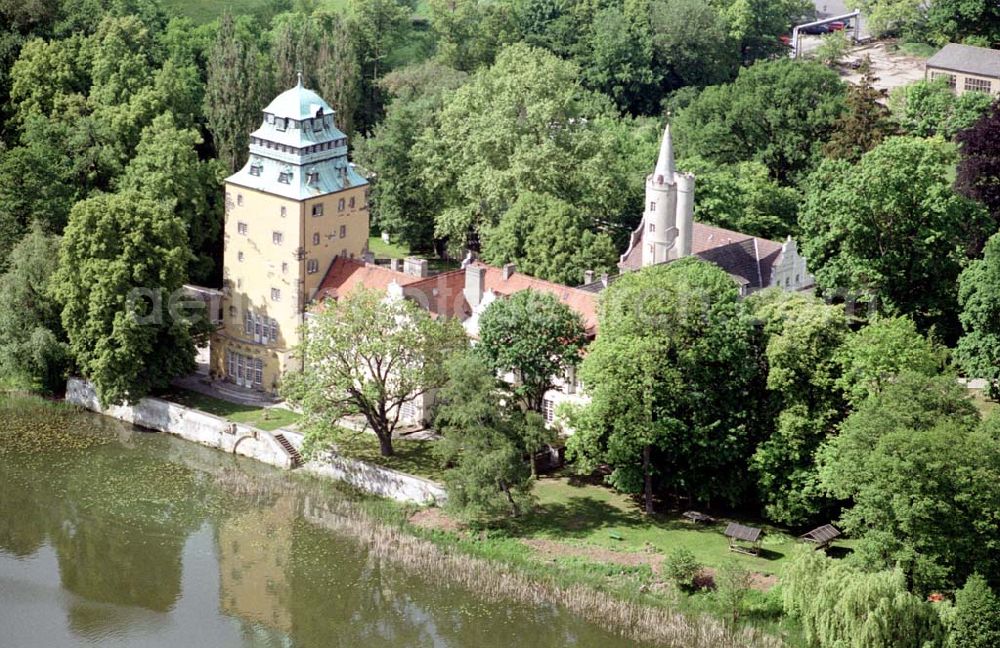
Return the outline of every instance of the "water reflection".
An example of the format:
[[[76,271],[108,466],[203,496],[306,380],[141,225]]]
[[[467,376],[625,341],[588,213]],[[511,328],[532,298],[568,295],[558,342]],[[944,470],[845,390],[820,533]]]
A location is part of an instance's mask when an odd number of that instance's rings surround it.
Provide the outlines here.
[[[38,412],[26,420],[0,407],[0,487],[0,625],[11,645],[253,646],[290,648],[369,645],[418,646],[519,646],[627,645],[624,641],[558,610],[487,604],[462,589],[431,585],[375,558],[354,538],[314,514],[347,497],[326,486],[307,489],[286,474],[163,435],[143,433],[121,426],[108,428],[102,418],[73,415],[96,423],[104,442],[83,447],[61,445],[57,437],[31,440],[34,452],[24,452],[25,444],[3,445],[11,426],[36,426],[43,436],[54,426],[38,426]]]

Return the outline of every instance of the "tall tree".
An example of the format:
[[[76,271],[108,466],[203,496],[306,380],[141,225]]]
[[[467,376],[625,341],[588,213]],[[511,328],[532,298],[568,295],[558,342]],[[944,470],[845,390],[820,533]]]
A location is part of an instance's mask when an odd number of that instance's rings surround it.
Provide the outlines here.
[[[865,153],[873,149],[895,130],[890,120],[890,114],[887,108],[883,105],[887,94],[886,90],[876,88],[874,84],[879,79],[873,73],[870,57],[866,56],[859,69],[861,76],[860,82],[849,86],[846,101],[846,109],[837,122],[831,138],[824,150],[829,157],[845,159],[855,163]]]
[[[6,379],[27,388],[53,392],[61,388],[70,357],[59,315],[59,307],[50,294],[51,280],[55,267],[53,260],[59,257],[60,238],[47,234],[37,222],[12,252],[8,271],[0,277],[0,370]]]
[[[612,98],[620,110],[634,114],[648,114],[657,106],[658,93],[654,91],[659,80],[653,69],[653,43],[648,19],[644,16],[631,17],[617,6],[610,6],[595,13],[588,40],[584,42],[578,59],[581,64],[583,79],[588,86]]]
[[[983,224],[983,208],[952,191],[949,177],[955,157],[954,146],[939,140],[893,137],[863,156],[856,166],[843,161],[825,161],[810,179],[806,202],[800,218],[802,250],[821,289],[833,297],[846,292],[864,301],[874,302],[889,314],[911,315],[922,331],[936,324],[945,340],[954,335],[957,322],[955,285],[969,242]]]
[[[232,15],[226,12],[221,19],[216,39],[209,53],[204,108],[206,122],[219,158],[230,172],[238,170],[246,159],[250,133],[259,125],[262,109],[272,86],[267,69],[263,64],[258,46],[246,29],[240,29]]]
[[[705,88],[674,120],[677,148],[682,155],[703,157],[717,163],[733,163],[753,160],[765,164],[778,181],[789,184],[809,172],[822,157],[822,147],[829,138],[844,107],[845,87],[835,72],[819,64],[782,59],[757,63],[742,69],[733,83]]]
[[[433,129],[425,130],[413,149],[419,177],[427,189],[446,197],[445,207],[435,217],[436,236],[449,238],[451,246],[459,251],[474,240],[481,227],[494,225],[524,190],[547,193],[592,211],[594,219],[614,220],[605,199],[615,194],[619,179],[609,173],[611,151],[603,145],[601,134],[593,121],[609,109],[600,97],[580,87],[576,66],[541,50],[518,44],[503,49],[492,68],[481,70],[466,84],[448,95]]]
[[[223,218],[219,187],[223,171],[221,163],[215,161],[199,162],[196,147],[203,142],[196,129],[178,129],[171,114],[167,113],[155,119],[153,123],[144,129],[135,156],[128,165],[119,181],[119,186],[125,190],[133,190],[147,196],[154,196],[169,203],[187,230],[189,248],[193,253],[189,269],[189,276],[192,281],[206,282],[216,274],[216,265],[221,256],[219,235]]]
[[[134,192],[103,194],[75,204],[63,237],[58,270],[52,279],[53,293],[62,306],[62,321],[79,368],[94,384],[103,405],[134,402],[157,388],[166,387],[173,378],[195,370],[195,352],[190,320],[172,306],[186,279],[190,255],[184,223],[174,214],[170,206]]]
[[[356,154],[361,164],[378,171],[372,186],[371,212],[374,226],[416,250],[431,250],[434,246],[434,218],[443,207],[444,191],[432,191],[419,175],[420,165],[413,146],[424,130],[432,127],[447,92],[461,85],[467,79],[465,74],[431,62],[395,70],[381,81],[393,98],[387,109],[385,117],[376,127],[372,135],[361,143]]]
[[[821,483],[835,497],[849,503],[839,520],[845,530],[858,538],[854,559],[869,569],[901,568],[919,593],[958,586],[975,568],[991,579],[1000,575],[1000,560],[995,553],[1000,544],[994,530],[1000,522],[1000,447],[995,420],[983,425],[964,388],[951,377],[929,377],[905,372],[892,383],[866,401],[842,425],[839,433],[820,451]]]
[[[913,321],[908,316],[880,317],[869,323],[847,339],[836,355],[842,372],[837,382],[852,406],[856,407],[869,397],[879,393],[902,373],[909,372],[931,377],[942,373],[947,355],[947,350],[918,331]]]
[[[988,93],[968,92],[957,96],[944,78],[931,81],[919,81],[898,88],[890,94],[889,106],[896,120],[904,132],[913,136],[924,137],[940,135],[947,139],[951,139],[959,132],[975,123],[988,109],[992,100]]]
[[[329,102],[336,112],[338,127],[348,135],[352,135],[355,129],[360,99],[361,85],[361,69],[359,61],[357,38],[348,21],[341,16],[334,14],[321,14],[318,18],[323,35],[319,45],[316,64],[316,86],[320,95]]]
[[[783,53],[784,47],[780,40],[780,36],[789,32],[793,23],[797,21],[812,8],[812,4],[806,0],[709,0],[718,7],[729,28],[731,37],[737,41],[744,62],[748,63]]]
[[[513,261],[522,272],[561,284],[576,285],[582,282],[584,272],[590,270],[599,273],[614,271],[618,255],[609,236],[604,233],[593,234],[594,224],[588,223],[583,213],[568,203],[548,195],[527,192],[520,195],[514,204],[501,218],[497,227],[483,231],[481,238],[483,260],[495,265],[502,265]]]
[[[607,481],[620,491],[643,494],[645,511],[652,512],[654,491],[663,488],[683,493],[702,501],[716,499],[738,501],[746,484],[733,477],[746,462],[752,444],[743,395],[749,391],[756,369],[750,342],[750,328],[731,278],[714,265],[692,258],[623,275],[603,294],[599,312],[600,332],[583,362],[580,374],[592,401],[571,416],[570,425],[575,431],[567,446],[579,470],[587,471],[605,463],[613,469]]]
[[[478,353],[459,353],[446,363],[448,382],[438,393],[434,427],[444,437],[434,450],[443,460],[455,466],[446,472],[445,482],[448,494],[448,507],[473,520],[489,521],[503,515],[518,516],[530,501],[531,473],[524,458],[517,427],[520,417],[510,412],[510,404],[505,402],[494,371]]]
[[[585,333],[580,315],[558,300],[554,295],[530,290],[523,290],[489,304],[479,319],[479,343],[476,348],[499,375],[511,373],[515,376],[512,391],[524,409],[541,413],[545,393],[554,387],[554,380],[565,376],[579,364],[582,349],[586,341]]]
[[[662,76],[662,88],[668,92],[690,86],[702,87],[729,82],[736,76],[741,61],[739,43],[731,36],[727,21],[712,4],[701,0],[659,0],[651,3],[649,8],[652,33],[654,67]]]
[[[349,415],[362,415],[379,440],[381,453],[385,456],[393,455],[393,434],[399,422],[403,405],[443,385],[445,381],[444,360],[451,352],[467,345],[464,332],[455,320],[437,321],[410,300],[390,297],[374,290],[358,290],[335,302],[327,302],[319,314],[309,321],[297,353],[303,364],[302,371],[288,374],[282,387],[284,395],[304,411],[307,442],[314,448],[336,440],[338,420]]]
[[[413,8],[403,0],[350,0],[348,7],[358,39],[358,48],[362,69],[362,106],[357,124],[362,132],[369,132],[379,120],[382,114],[383,98],[377,81],[389,71],[388,56],[396,45],[405,41],[410,27],[409,21]]]
[[[766,386],[773,414],[773,430],[757,447],[751,459],[751,467],[758,476],[760,495],[769,519],[792,525],[805,523],[817,514],[824,504],[814,460],[814,452],[833,432],[845,408],[837,382],[840,372],[835,356],[848,335],[848,323],[841,307],[828,305],[813,297],[776,291],[767,291],[751,297],[747,302],[752,314],[762,325],[764,352],[767,368]]]
[[[794,188],[780,185],[770,174],[768,168],[760,162],[752,161],[733,164],[719,164],[700,157],[684,158],[679,164],[683,170],[694,173],[697,178],[697,190],[695,194],[695,216],[697,221],[773,240],[782,240],[798,231],[798,211],[802,198],[800,192]]]
[[[983,204],[988,211],[991,221],[990,225],[984,233],[987,237],[992,233],[1000,229],[1000,100],[996,100],[983,116],[973,124],[956,135],[956,140],[959,144],[959,160],[955,183],[956,191],[965,196]],[[982,237],[970,251],[974,254],[978,254],[986,243],[986,237]]]
[[[987,383],[987,393],[992,399],[1000,398],[1000,234],[996,234],[988,240],[982,258],[971,262],[959,277],[958,299],[961,310],[959,318],[964,332],[955,349],[955,358],[958,364],[969,377],[985,379]]]
[[[315,87],[318,79],[318,52],[322,38],[317,25],[310,15],[296,12],[283,14],[276,17],[271,32],[271,50],[275,66],[275,82],[278,87],[285,88],[293,86],[297,81],[297,74],[301,73],[306,84],[310,87]]]

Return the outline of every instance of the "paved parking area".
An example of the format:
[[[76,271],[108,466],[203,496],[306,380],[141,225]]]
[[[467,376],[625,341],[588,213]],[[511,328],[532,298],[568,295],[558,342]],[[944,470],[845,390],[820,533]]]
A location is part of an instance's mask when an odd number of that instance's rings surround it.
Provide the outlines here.
[[[874,73],[879,78],[876,82],[876,87],[890,91],[894,88],[910,84],[925,78],[924,64],[926,59],[891,51],[886,42],[873,42],[854,47],[844,61],[861,60],[866,56],[870,57]],[[841,74],[845,81],[855,83],[860,81],[860,72],[846,67],[841,70]]]

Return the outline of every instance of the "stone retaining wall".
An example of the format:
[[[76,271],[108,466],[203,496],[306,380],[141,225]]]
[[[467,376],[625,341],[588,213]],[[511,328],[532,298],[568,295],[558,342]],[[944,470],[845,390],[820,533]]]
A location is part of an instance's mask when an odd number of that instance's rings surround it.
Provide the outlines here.
[[[292,467],[292,459],[269,432],[237,423],[197,410],[156,398],[144,398],[134,405],[102,407],[92,385],[87,381],[72,377],[67,384],[66,401],[93,411],[146,428],[172,434],[191,441],[230,453],[240,454],[277,467],[288,469]],[[376,465],[335,455],[328,455],[321,459],[308,462],[301,469],[312,474],[345,482],[362,491],[403,502],[422,504],[442,504],[446,499],[444,488],[437,483]],[[301,446],[301,434],[279,430],[295,446]]]
[[[444,488],[438,483],[377,465],[332,454],[327,454],[319,459],[307,462],[301,469],[312,474],[344,482],[363,491],[402,502],[409,502],[425,505],[441,505],[448,499]]]
[[[67,402],[146,428],[172,434],[191,441],[227,452],[249,457],[280,468],[291,468],[292,459],[269,432],[237,423],[197,410],[156,398],[143,398],[137,404],[106,407],[102,407],[92,385],[87,381],[71,377],[67,383],[66,398]]]

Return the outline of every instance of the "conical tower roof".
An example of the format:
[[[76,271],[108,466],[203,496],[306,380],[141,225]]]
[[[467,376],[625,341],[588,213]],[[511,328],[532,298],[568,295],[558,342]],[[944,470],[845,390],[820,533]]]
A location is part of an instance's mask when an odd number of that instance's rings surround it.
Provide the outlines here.
[[[672,183],[674,179],[675,167],[671,133],[669,121],[665,129],[656,166],[653,175],[655,181],[661,183]]]

